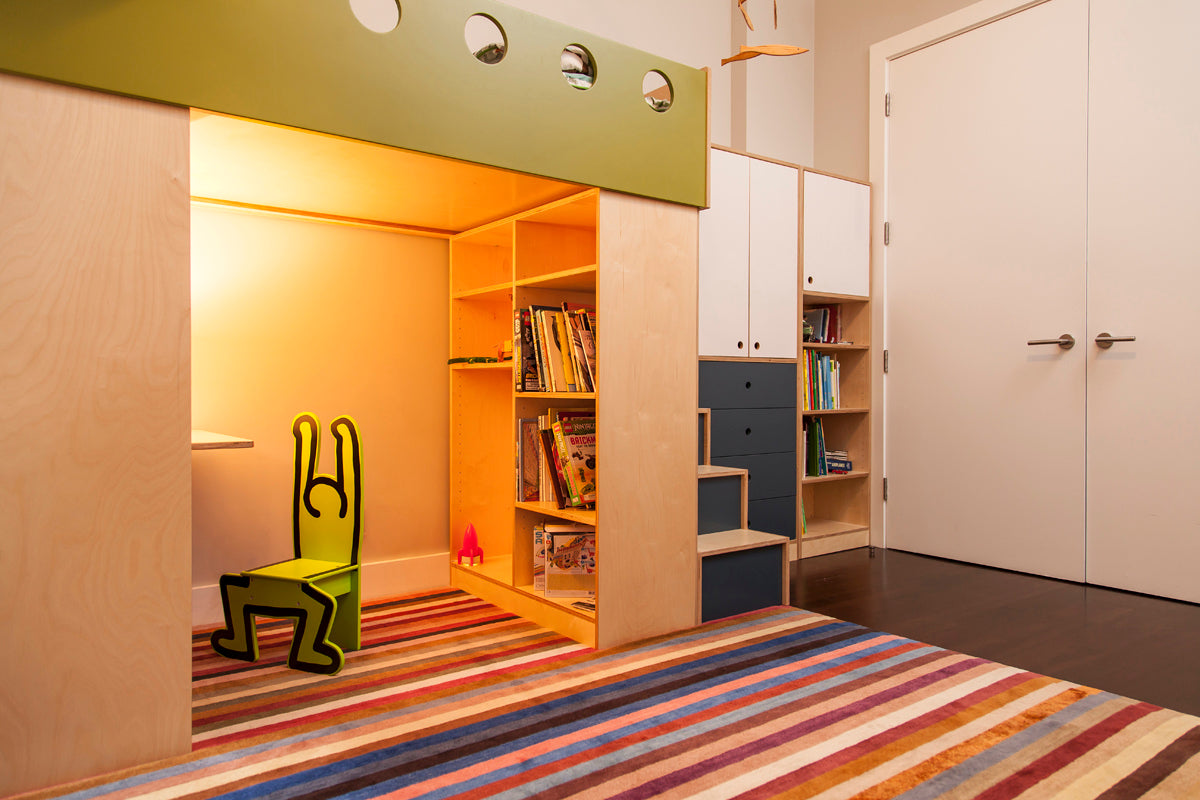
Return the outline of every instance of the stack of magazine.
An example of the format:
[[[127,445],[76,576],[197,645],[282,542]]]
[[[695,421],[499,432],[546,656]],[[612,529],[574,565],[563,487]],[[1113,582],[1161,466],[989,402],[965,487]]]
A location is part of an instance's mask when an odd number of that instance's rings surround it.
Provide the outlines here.
[[[513,328],[515,389],[519,392],[595,392],[597,384],[597,320],[594,306],[565,302],[558,306],[531,305],[514,310]]]
[[[558,409],[550,408],[544,416],[518,419],[518,431],[516,496],[517,502],[553,502],[559,508],[594,508],[596,497],[596,417],[593,409]]]

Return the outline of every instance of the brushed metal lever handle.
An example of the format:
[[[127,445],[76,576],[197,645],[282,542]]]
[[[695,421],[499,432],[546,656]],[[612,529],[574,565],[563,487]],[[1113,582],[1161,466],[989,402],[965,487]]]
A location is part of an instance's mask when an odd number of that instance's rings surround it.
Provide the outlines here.
[[[1074,345],[1076,341],[1073,336],[1068,333],[1064,333],[1057,338],[1051,339],[1030,340],[1026,343],[1031,346],[1055,344],[1065,350],[1071,349]]]
[[[1132,336],[1114,336],[1106,332],[1102,332],[1096,337],[1094,341],[1100,348],[1105,349],[1111,348],[1114,342],[1131,342],[1136,341],[1136,337]]]

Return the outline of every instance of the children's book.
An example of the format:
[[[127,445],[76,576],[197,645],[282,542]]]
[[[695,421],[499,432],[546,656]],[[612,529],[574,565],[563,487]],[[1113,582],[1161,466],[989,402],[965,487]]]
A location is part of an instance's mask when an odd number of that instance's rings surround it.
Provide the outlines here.
[[[546,597],[594,597],[596,584],[596,549],[594,532],[572,532],[568,533],[546,533],[549,543],[546,566]]]

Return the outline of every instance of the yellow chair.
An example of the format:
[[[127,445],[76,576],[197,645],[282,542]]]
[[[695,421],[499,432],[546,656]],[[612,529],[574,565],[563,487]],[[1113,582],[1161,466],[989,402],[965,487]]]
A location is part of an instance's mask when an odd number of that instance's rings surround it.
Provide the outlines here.
[[[314,416],[303,412],[294,419],[292,427],[295,443],[295,474],[293,508],[294,559],[238,573],[224,574],[219,581],[226,626],[211,635],[212,648],[225,657],[255,662],[259,654],[254,616],[293,617],[297,621],[287,664],[292,668],[320,674],[335,674],[344,666],[344,653],[361,647],[361,606],[359,560],[362,525],[362,452],[357,423],[349,416],[338,417],[330,426],[336,441],[336,476],[315,474],[320,451],[320,425]]]

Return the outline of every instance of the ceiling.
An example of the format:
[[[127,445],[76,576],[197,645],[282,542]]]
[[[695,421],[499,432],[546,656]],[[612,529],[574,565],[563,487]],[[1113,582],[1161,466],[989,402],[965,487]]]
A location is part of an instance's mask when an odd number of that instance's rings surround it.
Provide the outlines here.
[[[448,235],[565,197],[586,188],[575,184],[358,141],[194,110],[191,123],[191,193],[194,198],[403,226],[417,233]]]

